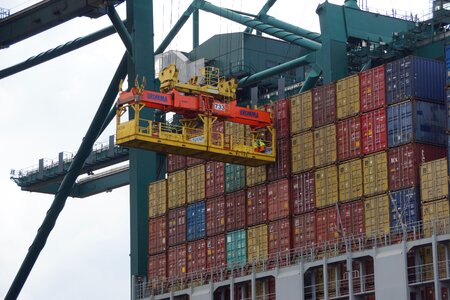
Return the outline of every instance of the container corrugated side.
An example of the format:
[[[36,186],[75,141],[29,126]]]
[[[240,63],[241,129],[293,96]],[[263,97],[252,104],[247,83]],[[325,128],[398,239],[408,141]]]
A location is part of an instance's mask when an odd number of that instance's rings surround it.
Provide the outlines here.
[[[149,219],[148,226],[149,233],[148,242],[148,252],[150,255],[162,252],[166,250],[166,216],[161,216],[161,217]]]
[[[245,170],[245,166],[233,164],[226,163],[225,166],[225,192],[230,193],[228,192],[233,192],[244,188],[245,186],[245,181],[246,177]]]
[[[225,234],[220,234],[220,235],[209,237],[206,242],[207,252],[207,268],[209,269],[216,268],[221,269],[226,267],[226,243]]]
[[[362,141],[361,138],[361,121],[359,116],[354,117],[350,118],[337,122],[337,156],[339,161],[342,161],[361,156]]]
[[[445,71],[446,85],[447,87],[450,86],[450,44],[447,44],[445,47]]]
[[[315,173],[316,201],[316,207],[320,208],[328,206],[333,205],[338,202],[338,172],[336,166],[329,166],[321,169],[317,169]]]
[[[337,213],[336,206],[326,208],[317,210],[316,215],[316,241],[318,244],[335,239],[339,237],[337,229],[338,223]]]
[[[227,263],[227,269],[232,269],[239,268],[243,266],[247,263],[247,242],[246,229],[234,231],[227,233],[226,238]]]
[[[308,91],[303,93],[295,95],[290,98],[291,102],[291,133],[293,134],[297,133],[311,129],[313,124],[312,119],[312,91]]]
[[[377,196],[366,198],[364,200],[365,231],[366,237],[370,238],[378,236],[382,236],[390,232],[390,200],[388,194],[383,194]]]
[[[361,236],[365,232],[364,219],[364,204],[363,200],[354,201],[340,205],[339,209],[341,226],[342,232],[340,236],[341,237],[357,236]]]
[[[204,272],[207,268],[207,262],[206,243],[207,242],[203,239],[191,242],[188,242],[186,246],[187,258],[187,272],[191,273],[194,272]]]
[[[366,112],[386,106],[385,80],[385,65],[379,66],[360,73],[360,82],[361,112]]]
[[[353,116],[359,113],[360,109],[360,97],[359,78],[358,73],[339,80],[336,83],[337,118],[340,120],[346,118]]]
[[[183,275],[187,272],[186,258],[186,244],[182,244],[174,247],[169,247],[167,257],[167,271],[169,280],[172,279],[178,278]]]
[[[361,159],[356,159],[341,164],[338,166],[339,184],[339,201],[344,202],[350,201],[361,198],[363,195],[363,183],[362,166]]]
[[[167,276],[167,257],[166,252],[163,253],[149,256],[148,259],[148,274],[149,282],[153,285],[157,286],[159,282],[160,283],[165,281]]]
[[[282,99],[284,100],[279,100],[271,104],[271,108],[273,117],[273,122],[276,131],[276,135],[277,139],[285,138],[290,136],[290,103],[289,99]]]
[[[256,262],[262,260],[268,259],[268,245],[267,224],[262,225],[255,226],[247,228],[247,258],[249,263]]]
[[[291,169],[291,144],[289,138],[285,138],[277,140],[276,145],[276,159],[275,163],[269,164],[267,167],[267,180],[271,181],[285,177],[289,176]]]
[[[190,203],[201,200],[205,198],[205,165],[202,164],[186,169],[186,177],[187,185],[186,183],[187,197],[187,202]]]
[[[201,201],[187,206],[186,211],[187,237],[188,242],[189,241],[204,237],[206,234],[205,208],[205,201]]]
[[[314,139],[313,134],[310,130],[309,132],[301,133],[293,136],[291,140],[292,154],[292,173],[296,173],[306,171],[312,169],[314,166]]]
[[[387,162],[387,152],[380,152],[375,154],[369,155],[363,158],[363,172],[364,194],[366,196],[370,196],[383,193],[388,190]]]
[[[333,124],[327,126],[321,127],[314,130],[314,158],[315,166],[318,167],[325,166],[335,162],[337,159],[336,131],[336,126]]]
[[[418,166],[422,163],[442,158],[446,156],[446,149],[443,147],[438,147],[430,145],[418,144],[409,144],[389,149],[388,154],[388,168],[389,190],[396,190],[420,185],[420,169]]]
[[[225,192],[224,164],[223,162],[210,161],[206,163],[205,168],[205,197],[209,198],[221,195]]]
[[[361,115],[361,125],[362,147],[362,153],[366,155],[376,152],[384,150],[387,148],[387,136],[386,113],[386,109],[378,109]]]
[[[289,206],[290,200],[289,178],[285,178],[277,181],[267,183],[267,192],[268,214],[268,220],[272,221],[283,218],[288,217],[290,213],[290,208]]]
[[[285,218],[269,223],[268,226],[268,251],[269,257],[273,259],[280,253],[279,259],[283,260],[286,256],[291,248],[291,223],[289,218]]]
[[[168,200],[168,209],[177,207],[182,206],[186,203],[186,174],[185,170],[181,170],[173,173],[168,173],[168,192],[167,196]]]
[[[313,127],[320,127],[332,123],[336,121],[336,83],[331,83],[313,89],[312,92],[313,114]]]
[[[292,217],[292,246],[295,250],[302,247],[314,245],[316,242],[316,212],[304,213],[306,214],[297,215]]]
[[[225,202],[225,198],[223,195],[218,197],[209,199],[206,200],[206,232],[207,236],[213,236],[225,232],[225,215],[226,207]]]
[[[149,214],[149,218],[157,217],[166,213],[167,201],[167,181],[164,179],[154,182],[150,183],[148,187]]]
[[[267,205],[267,184],[261,184],[247,189],[247,225],[251,226],[267,222],[268,203]]]
[[[266,174],[266,167],[264,164],[263,166],[255,167],[251,167],[247,166],[246,169],[246,185],[249,187],[265,182],[267,177]]]
[[[416,188],[410,188],[388,193],[390,196],[390,212],[391,232],[402,232],[404,228],[408,230],[412,230],[413,228],[420,219],[420,203],[419,194]]]
[[[388,104],[400,102],[410,98],[425,99],[438,102],[443,103],[444,99],[444,64],[440,61],[422,57],[412,56],[408,56],[386,64],[385,69],[386,91],[386,100]]]
[[[239,123],[225,121],[224,124],[224,147],[229,148],[231,144],[240,144],[247,145],[251,146],[251,138],[246,136],[246,135],[248,128],[246,125]]]
[[[206,161],[203,159],[202,159],[191,157],[187,156],[189,157],[186,157],[186,166],[189,167],[195,166],[201,164],[202,164]]]
[[[434,232],[434,225],[437,220],[441,220],[446,219],[447,221],[450,215],[449,202],[448,197],[443,199],[425,203],[422,204],[422,209],[423,229],[425,237],[430,237]],[[436,231],[437,235],[442,232]]]
[[[225,195],[226,205],[226,231],[230,231],[246,227],[246,194],[244,190]]]
[[[167,157],[167,171],[170,173],[179,170],[184,169],[186,166],[186,156],[173,154],[168,154]]]
[[[294,215],[308,212],[314,210],[316,205],[315,204],[316,201],[315,196],[315,172],[312,171],[293,175],[291,179],[291,210]]]
[[[393,147],[412,142],[423,143],[438,145],[445,145],[445,118],[446,114],[445,109],[445,105],[441,104],[422,101],[407,101],[395,105],[389,106],[387,110],[388,146]]]
[[[167,220],[167,227],[168,245],[171,246],[182,243],[186,242],[186,207],[182,207],[168,211]]]
[[[420,167],[421,198],[422,202],[426,202],[442,198],[447,196],[449,192],[448,185],[448,180],[447,159],[445,158],[423,163]]]

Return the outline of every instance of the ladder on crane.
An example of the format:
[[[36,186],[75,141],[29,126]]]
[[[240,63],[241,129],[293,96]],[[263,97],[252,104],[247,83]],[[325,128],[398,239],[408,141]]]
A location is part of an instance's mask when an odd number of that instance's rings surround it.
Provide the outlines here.
[[[145,90],[137,84],[128,92],[121,92],[117,101],[116,122],[116,144],[131,148],[137,148],[167,153],[179,154],[209,160],[213,160],[250,166],[259,166],[275,162],[276,154],[276,140],[275,131],[272,125],[271,112],[238,106],[235,97],[236,84],[234,80],[226,81],[222,79],[215,80],[212,84],[198,85],[198,78],[191,79],[188,84],[179,83],[177,79],[177,70],[173,64],[159,74],[162,92]],[[166,112],[172,112],[183,116],[179,124],[145,118],[141,112],[146,107],[156,109]],[[249,131],[244,139],[219,131],[215,125],[220,121],[226,121],[248,125]],[[265,145],[264,150],[256,146],[261,143]],[[128,120],[122,120],[128,115]]]

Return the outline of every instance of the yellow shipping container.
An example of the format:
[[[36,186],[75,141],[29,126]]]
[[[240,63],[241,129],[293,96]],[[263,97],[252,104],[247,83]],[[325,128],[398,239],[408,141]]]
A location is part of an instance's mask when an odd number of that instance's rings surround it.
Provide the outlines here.
[[[363,194],[363,189],[362,168],[361,159],[355,159],[339,165],[339,201],[344,202],[349,201],[361,198]]]
[[[292,152],[291,156],[292,162],[291,161],[292,168],[292,172],[296,173],[312,169],[314,166],[314,148],[313,133],[310,131],[304,133],[298,134],[293,136],[291,140]]]
[[[423,267],[418,270],[422,272],[422,275],[425,280],[434,280],[433,262],[433,258],[431,245],[426,247],[422,248],[418,251],[422,260]],[[438,244],[437,248],[438,260],[438,266],[439,278],[446,278],[446,271],[445,267],[446,265],[445,250],[445,246],[442,244]]]
[[[426,202],[442,198],[447,196],[449,191],[448,188],[448,181],[447,160],[446,158],[432,161],[422,164],[420,168],[421,197],[422,202]]]
[[[387,155],[384,151],[376,154],[370,155],[363,158],[363,167],[364,189],[364,195],[369,196],[378,194],[386,192],[388,189],[388,183],[387,160]]]
[[[149,214],[149,218],[157,217],[166,213],[167,201],[167,183],[165,179],[150,183],[148,187]]]
[[[205,198],[205,166],[202,164],[195,166],[187,169],[186,174],[186,178],[187,184],[186,188],[187,192],[187,203],[191,203]]]
[[[293,134],[296,133],[311,129],[312,127],[312,91],[308,91],[303,93],[296,95],[290,98],[291,104],[291,131]]]
[[[444,232],[440,232],[442,228],[439,223],[439,220],[448,219],[450,215],[449,204],[448,198],[430,202],[423,203],[422,208],[423,229],[425,237],[430,237],[434,233],[434,227],[439,234]],[[448,226],[448,223],[445,224]],[[434,222],[438,222],[437,224]]]
[[[381,236],[390,232],[390,200],[388,194],[383,194],[376,196],[367,198],[364,200],[365,224],[365,233],[368,238],[377,236]]]
[[[247,228],[247,256],[249,264],[256,262],[260,260],[267,259],[268,255],[268,243],[267,226],[265,223],[264,225],[255,226]]]
[[[357,74],[342,79],[337,81],[336,85],[337,109],[337,118],[342,119],[358,114],[360,110],[360,104],[359,81],[359,77]]]
[[[225,132],[224,137],[224,142],[226,146],[229,146],[230,141],[234,144],[240,144],[251,145],[251,136],[249,135],[250,129],[248,125],[232,122],[225,121],[224,124],[225,124],[224,128]]]
[[[336,204],[338,200],[338,175],[337,168],[335,165],[323,168],[316,170],[315,174],[316,204],[317,208],[319,208]]]
[[[316,167],[324,166],[335,162],[337,158],[336,132],[336,125],[332,124],[314,130],[314,161]]]
[[[186,171],[184,170],[173,172],[174,173],[169,173],[168,178],[168,209],[177,207],[182,206],[186,203]]]
[[[266,181],[266,167],[264,164],[263,166],[255,167],[246,167],[246,183],[248,187],[253,186]]]

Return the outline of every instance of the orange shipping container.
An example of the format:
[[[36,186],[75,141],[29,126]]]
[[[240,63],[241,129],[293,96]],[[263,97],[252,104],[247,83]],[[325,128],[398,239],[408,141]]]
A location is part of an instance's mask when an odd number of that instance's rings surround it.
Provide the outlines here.
[[[149,218],[157,217],[166,213],[167,199],[167,183],[165,179],[154,182],[150,183],[148,189],[149,213]]]

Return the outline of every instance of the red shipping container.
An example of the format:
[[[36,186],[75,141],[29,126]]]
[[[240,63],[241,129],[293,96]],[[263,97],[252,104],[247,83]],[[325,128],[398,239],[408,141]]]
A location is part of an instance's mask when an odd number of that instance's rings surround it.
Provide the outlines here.
[[[289,191],[289,179],[285,178],[277,181],[268,183],[267,188],[268,217],[268,221],[272,221],[286,217],[288,217],[290,212],[289,207],[290,198]]]
[[[313,114],[313,127],[319,127],[336,122],[336,86],[335,82],[330,84],[324,85],[313,89],[312,92]]]
[[[161,217],[149,219],[149,231],[148,248],[148,252],[150,255],[165,251],[166,249],[166,216]]]
[[[282,260],[291,249],[291,236],[290,221],[289,217],[284,219],[281,219],[277,221],[270,222],[268,226],[268,252],[270,258],[275,258],[279,252]]]
[[[206,241],[203,239],[187,243],[187,272],[189,273],[205,271],[207,266],[206,247]]]
[[[269,181],[273,181],[281,178],[286,177],[290,174],[291,148],[291,142],[289,138],[281,139],[276,141],[276,162],[268,165],[267,170],[267,176]]]
[[[225,196],[226,206],[226,230],[231,231],[243,228],[246,226],[246,212],[245,208],[246,204],[246,200],[245,191],[238,191],[233,193],[228,194]]]
[[[247,189],[247,226],[252,226],[264,223],[267,221],[267,212],[268,208],[267,203],[267,184],[262,184],[260,185],[254,186]]]
[[[361,100],[360,105],[362,112],[366,112],[383,107],[384,107],[386,103],[385,82],[385,69],[384,65],[382,65],[360,73],[360,96]]]
[[[388,154],[388,168],[389,190],[397,190],[420,185],[419,166],[422,163],[446,157],[446,148],[429,145],[419,144],[408,144],[398,147],[389,149]]]
[[[184,207],[173,209],[168,211],[168,245],[171,246],[182,243],[186,242],[186,208]]]
[[[218,269],[222,269],[226,268],[226,242],[225,235],[221,234],[213,237],[209,237],[207,240],[207,268],[209,269],[214,268]]]
[[[296,249],[307,246],[315,245],[316,241],[316,214],[313,212],[309,213],[294,216],[292,219],[292,247]]]
[[[272,110],[273,120],[273,124],[275,125],[276,133],[276,138],[279,139],[289,137],[290,133],[290,99],[284,99],[275,102],[270,105],[270,109]]]
[[[338,223],[336,207],[332,206],[324,209],[317,210],[316,215],[316,242],[319,244],[338,238],[339,238],[338,227]]]
[[[167,272],[169,280],[173,280],[178,278],[186,273],[186,244],[182,244],[174,247],[169,247],[167,257]]]
[[[366,113],[361,115],[362,141],[362,154],[369,154],[384,150],[387,148],[387,137],[386,114],[386,110],[384,108]]]
[[[341,226],[338,227],[338,237],[361,236],[365,231],[365,226],[364,203],[362,199],[355,201],[343,204],[339,207]]]
[[[189,167],[201,164],[205,162],[205,160],[203,159],[196,158],[187,156],[186,159],[186,166]]]
[[[225,198],[223,195],[218,197],[206,200],[206,232],[207,236],[213,236],[225,232]]]
[[[291,180],[291,186],[292,184],[291,192],[292,214],[300,214],[308,212],[314,210],[315,206],[315,178],[314,171],[309,171],[311,172],[307,172],[294,175]]]
[[[166,258],[167,258],[165,251],[164,253],[149,256],[148,259],[148,270],[149,282],[160,282],[165,280],[167,275],[167,262]]]
[[[205,176],[206,180],[205,185],[205,194],[206,198],[209,198],[221,195],[225,192],[224,183],[224,163],[222,162],[211,161],[206,163],[205,172]]]
[[[359,116],[358,116],[347,119],[338,122],[337,128],[338,140],[337,144],[338,148],[338,160],[341,161],[346,160],[357,157],[361,155],[361,121]]]
[[[168,154],[167,157],[167,170],[170,174],[170,172],[174,172],[178,170],[184,169],[186,166],[186,156],[172,154]]]

